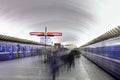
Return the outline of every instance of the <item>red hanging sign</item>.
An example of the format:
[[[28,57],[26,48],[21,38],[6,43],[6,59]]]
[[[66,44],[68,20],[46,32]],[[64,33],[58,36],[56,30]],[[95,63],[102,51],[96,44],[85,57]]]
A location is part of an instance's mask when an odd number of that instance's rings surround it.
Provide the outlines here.
[[[62,36],[62,33],[60,32],[47,32],[47,36]]]
[[[44,36],[44,32],[30,32],[30,35],[35,35],[40,36]]]

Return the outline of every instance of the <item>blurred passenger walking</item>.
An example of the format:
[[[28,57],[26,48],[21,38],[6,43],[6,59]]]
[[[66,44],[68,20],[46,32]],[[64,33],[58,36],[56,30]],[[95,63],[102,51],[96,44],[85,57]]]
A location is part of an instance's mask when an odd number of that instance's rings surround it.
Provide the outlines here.
[[[50,58],[50,65],[51,71],[53,78],[53,80],[56,80],[56,74],[58,73],[60,65],[60,56],[58,52],[59,51],[54,51],[56,52],[53,52],[52,56]]]
[[[70,69],[73,65],[74,68],[75,64],[75,51],[73,49],[68,55],[68,62]]]

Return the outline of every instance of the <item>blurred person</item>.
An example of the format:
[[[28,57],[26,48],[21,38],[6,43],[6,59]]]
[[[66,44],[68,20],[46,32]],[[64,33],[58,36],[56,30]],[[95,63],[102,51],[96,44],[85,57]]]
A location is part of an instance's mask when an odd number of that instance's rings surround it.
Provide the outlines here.
[[[60,56],[58,51],[54,51],[49,60],[50,60],[50,65],[51,71],[53,78],[53,80],[57,79],[56,78],[56,74],[58,73],[60,65]]]
[[[75,64],[75,50],[72,50],[68,55],[67,60],[68,58],[68,64],[71,69],[72,65],[74,68]]]

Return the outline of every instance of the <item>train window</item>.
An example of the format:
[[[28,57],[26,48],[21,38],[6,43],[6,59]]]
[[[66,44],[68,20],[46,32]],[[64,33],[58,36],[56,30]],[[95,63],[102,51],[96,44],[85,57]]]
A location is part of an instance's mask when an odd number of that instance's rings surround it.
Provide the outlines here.
[[[6,47],[5,44],[0,44],[0,52],[5,52],[6,51]]]
[[[20,46],[21,45],[17,44],[16,49],[18,51],[20,51]]]
[[[26,51],[26,47],[24,45],[23,47],[23,51]]]
[[[7,45],[5,43],[5,52],[7,52]]]
[[[13,51],[13,47],[14,49],[13,45],[10,45],[9,47],[9,51]]]
[[[2,52],[2,48],[3,48],[1,43],[0,46],[0,52]]]
[[[25,51],[25,47],[23,47],[23,51]]]
[[[6,52],[9,52],[9,45],[6,45]]]
[[[26,51],[28,51],[28,46],[26,46]]]
[[[29,51],[29,47],[27,45],[27,51]]]
[[[21,47],[20,45],[20,51],[24,50],[23,49],[22,45]]]
[[[30,46],[28,46],[28,51],[30,51]]]
[[[26,52],[27,48],[27,47],[25,46],[24,48]]]
[[[34,50],[33,49],[33,47],[30,47],[30,51]]]
[[[4,43],[2,51],[3,52],[7,51],[6,50],[6,45]]]

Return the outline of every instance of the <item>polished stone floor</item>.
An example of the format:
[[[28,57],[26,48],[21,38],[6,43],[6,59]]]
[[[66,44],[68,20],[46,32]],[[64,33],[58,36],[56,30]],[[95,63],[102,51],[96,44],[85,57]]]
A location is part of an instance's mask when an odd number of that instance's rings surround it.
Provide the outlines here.
[[[52,76],[50,74],[49,65],[45,63],[43,63],[43,58],[38,56],[34,57],[30,57],[26,58],[18,59],[7,61],[0,62],[0,80],[52,80]],[[61,67],[59,74],[59,76],[57,76],[57,80],[115,80],[115,79],[98,67],[90,61],[86,59],[86,58],[82,56],[81,58],[76,59],[76,64],[74,68],[68,69],[64,67]]]

